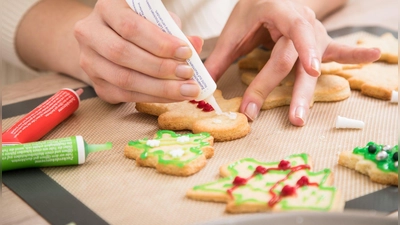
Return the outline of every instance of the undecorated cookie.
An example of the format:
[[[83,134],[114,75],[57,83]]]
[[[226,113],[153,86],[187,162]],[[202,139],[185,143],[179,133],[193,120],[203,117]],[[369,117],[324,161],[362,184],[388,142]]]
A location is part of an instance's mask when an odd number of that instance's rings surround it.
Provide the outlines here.
[[[397,66],[391,65],[385,65],[382,63],[371,63],[373,64],[368,64],[359,69],[353,69],[338,71],[336,74],[347,79],[349,82],[351,89],[356,90],[360,90],[362,94],[367,96],[376,98],[384,100],[390,100],[392,95],[392,91],[398,90],[398,70]]]
[[[285,159],[278,162],[262,162],[252,158],[245,158],[225,165],[220,168],[220,174],[222,178],[212,182],[196,186],[187,191],[187,197],[200,201],[227,202],[226,211],[230,213],[248,213],[264,211],[342,211],[344,206],[344,203],[338,190],[332,186],[333,182],[333,175],[330,169],[326,169],[317,172],[313,172],[311,158],[306,154],[296,154],[290,156]]]
[[[136,160],[136,164],[140,166],[144,166],[156,168],[159,172],[171,175],[182,176],[188,176],[198,172],[200,170],[206,165],[208,159],[212,157],[214,153],[213,142],[213,137],[208,133],[190,134],[176,134],[175,132],[167,130],[159,130],[153,139],[144,138],[140,140],[131,141],[124,147],[124,155],[129,158]]]
[[[267,51],[259,48],[255,48],[255,49],[245,56],[238,61],[238,65],[239,69],[250,70],[255,70],[259,71],[263,68],[266,63],[270,58],[271,54],[271,51]]]
[[[363,64],[343,64],[335,62],[327,62],[325,63],[321,63],[321,74],[334,74],[337,72],[348,69],[358,69],[363,67]]]
[[[362,147],[357,147],[352,151],[345,151],[340,153],[338,163],[340,165],[357,171],[370,177],[371,181],[387,185],[391,185],[398,186],[398,144],[393,147],[386,145],[377,144],[373,142],[369,142],[366,146]]]
[[[361,38],[357,41],[357,45],[361,47],[373,48],[374,47],[379,48],[381,52],[381,56],[379,60],[382,61],[393,64],[398,64],[398,40],[390,33],[386,33],[382,35],[378,37],[379,36],[370,36]]]
[[[171,130],[190,130],[194,133],[208,132],[213,136],[215,141],[228,141],[241,138],[247,135],[250,131],[250,126],[247,118],[243,113],[238,113],[242,98],[238,97],[226,100],[224,99],[220,90],[216,90],[214,96],[221,109],[224,113],[220,115],[217,115],[210,105],[203,101],[199,102],[191,101],[186,101],[174,103],[136,103],[136,109],[140,112],[158,116],[158,124],[160,129]]]
[[[316,102],[325,102],[340,101],[348,98],[351,94],[349,83],[346,79],[333,75],[321,75],[318,79],[314,93],[314,97],[309,105],[312,106]],[[262,109],[265,110],[287,105],[291,105],[290,104],[292,97],[293,88],[294,82],[294,73],[292,71],[269,95],[262,105]],[[256,73],[247,72],[242,74],[242,80],[245,84],[249,85],[254,78],[256,77]]]

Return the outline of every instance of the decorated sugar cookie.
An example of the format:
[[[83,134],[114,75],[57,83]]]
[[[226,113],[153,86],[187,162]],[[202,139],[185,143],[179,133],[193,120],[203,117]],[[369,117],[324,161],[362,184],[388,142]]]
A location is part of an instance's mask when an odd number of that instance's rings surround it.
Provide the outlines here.
[[[306,154],[296,154],[278,162],[261,162],[251,158],[245,158],[229,164],[225,165],[220,168],[220,175],[223,177],[216,181],[196,186],[191,189],[187,192],[187,197],[192,199],[204,201],[223,202],[227,202],[226,211],[232,213],[240,213],[266,211],[287,211],[300,210],[323,211],[343,211],[344,204],[337,189],[332,186],[333,180],[333,174],[328,168],[318,172],[311,171],[312,167],[312,163],[310,157]]]
[[[131,141],[124,147],[124,153],[126,157],[136,160],[137,165],[142,166],[154,167],[158,171],[162,173],[179,176],[188,176],[198,172],[200,170],[206,165],[207,159],[211,158],[214,153],[213,142],[213,138],[209,133],[187,134],[176,134],[175,132],[167,130],[159,130],[153,139],[144,138],[140,140]]]
[[[224,99],[220,90],[216,90],[214,96],[216,100],[223,112],[222,114],[217,114],[214,110],[211,105],[203,101],[186,101],[174,103],[136,103],[136,109],[140,112],[158,116],[158,124],[160,129],[173,130],[190,130],[194,133],[209,132],[215,141],[227,141],[241,138],[247,135],[250,131],[250,127],[247,118],[243,113],[238,113],[242,98],[238,97],[230,99]]]
[[[378,144],[373,142],[369,142],[366,146],[362,147],[357,147],[352,151],[345,151],[340,153],[338,163],[339,165],[344,166],[357,171],[363,174],[368,175],[373,182],[381,183],[382,184],[398,186],[398,145],[393,146]]]

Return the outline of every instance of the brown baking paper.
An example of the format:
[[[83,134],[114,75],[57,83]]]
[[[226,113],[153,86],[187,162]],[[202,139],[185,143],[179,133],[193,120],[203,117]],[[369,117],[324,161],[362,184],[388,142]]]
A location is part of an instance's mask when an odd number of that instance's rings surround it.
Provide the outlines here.
[[[103,143],[109,141],[113,143],[113,150],[90,154],[85,164],[78,166],[43,168],[43,171],[110,224],[191,224],[223,217],[237,216],[224,213],[225,203],[200,202],[185,197],[186,191],[196,185],[216,180],[219,176],[219,167],[224,164],[245,157],[252,157],[262,161],[278,161],[291,154],[307,152],[314,160],[314,170],[329,168],[334,172],[335,186],[340,190],[344,201],[353,199],[381,189],[387,186],[371,182],[368,177],[346,168],[337,165],[338,153],[342,151],[349,151],[358,146],[363,146],[370,141],[382,144],[397,145],[398,105],[361,95],[358,91],[352,91],[350,98],[339,102],[324,103],[316,102],[310,111],[306,127],[296,127],[291,125],[288,119],[288,106],[262,111],[257,119],[251,123],[251,132],[245,137],[231,142],[215,142],[215,155],[200,172],[189,177],[177,177],[158,173],[155,169],[136,166],[135,161],[124,157],[123,148],[129,141],[153,136],[158,129],[156,117],[136,112],[134,103],[110,105],[97,98],[82,100],[80,108],[71,116],[42,139],[52,139],[76,135],[82,135],[88,144]],[[240,82],[239,70],[234,63],[217,85],[222,90],[225,98],[241,96],[247,86]],[[338,115],[365,121],[365,128],[360,130],[335,129],[335,121]],[[359,33],[337,38],[344,43],[353,44],[357,38],[368,33]],[[23,116],[18,116],[3,120],[3,131]]]

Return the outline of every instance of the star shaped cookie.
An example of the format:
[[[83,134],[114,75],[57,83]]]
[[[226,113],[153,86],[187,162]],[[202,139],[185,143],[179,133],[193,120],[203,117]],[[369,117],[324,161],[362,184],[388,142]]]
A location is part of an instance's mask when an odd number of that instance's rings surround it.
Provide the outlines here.
[[[359,69],[351,69],[339,71],[335,74],[347,79],[350,85],[350,88],[354,90],[360,90],[362,94],[367,96],[376,98],[384,100],[390,100],[392,95],[392,90],[398,90],[398,85],[399,81],[398,76],[398,70],[397,66],[393,65],[386,65],[382,63],[371,63],[373,64],[368,64]]]
[[[333,75],[321,75],[318,79],[315,89],[313,98],[310,104],[311,107],[315,102],[327,102],[340,101],[348,98],[351,94],[349,83],[346,79]],[[291,101],[295,76],[293,71],[283,80],[282,80],[281,84],[275,88],[268,96],[262,105],[261,109],[266,110],[282,106],[289,105]],[[242,82],[248,85],[253,81],[257,74],[253,72],[246,72],[242,74]]]
[[[332,186],[333,180],[333,173],[328,169],[316,172],[311,172],[312,164],[310,157],[306,154],[296,154],[290,156],[285,159],[278,162],[261,162],[252,158],[245,158],[229,164],[225,165],[220,168],[220,174],[222,178],[216,181],[196,186],[187,191],[187,197],[193,199],[202,201],[227,202],[226,211],[232,213],[245,213],[265,211],[294,211],[298,210],[317,211],[343,211],[344,203],[337,189]]]
[[[190,134],[192,133],[180,135],[168,130],[159,130],[153,139],[146,138],[129,142],[124,149],[124,155],[129,158],[136,160],[137,165],[142,166],[153,167],[162,173],[179,176],[188,176],[198,172],[200,170],[206,165],[207,159],[211,158],[214,154],[213,141],[213,137],[208,133]]]
[[[357,45],[361,47],[372,48],[379,48],[381,52],[381,56],[379,60],[379,61],[383,61],[392,64],[398,64],[398,40],[390,33],[384,33],[384,34],[378,37],[379,36],[370,36],[361,38],[357,41]]]
[[[160,129],[173,130],[190,130],[194,133],[208,132],[213,136],[215,141],[228,141],[241,138],[247,135],[250,131],[250,126],[247,118],[243,113],[238,113],[242,98],[238,97],[226,100],[224,99],[220,90],[216,90],[214,96],[221,109],[224,113],[219,115],[213,110],[211,106],[204,102],[186,101],[174,103],[136,103],[136,109],[140,112],[158,116],[158,124]]]

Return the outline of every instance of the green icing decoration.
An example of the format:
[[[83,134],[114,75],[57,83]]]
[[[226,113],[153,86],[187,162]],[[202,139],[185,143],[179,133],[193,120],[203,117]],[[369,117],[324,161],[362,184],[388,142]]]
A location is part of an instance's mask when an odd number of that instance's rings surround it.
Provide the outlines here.
[[[376,155],[383,149],[384,145],[377,144],[374,142],[368,142],[366,146],[364,147],[358,147],[354,148],[353,153],[359,155],[363,155],[364,159],[369,160],[373,162],[377,165],[377,168],[384,172],[393,172],[398,173],[398,168],[394,165],[395,161],[392,158],[394,153],[399,151],[398,150],[398,144],[391,148],[388,152],[387,150],[388,156],[387,158],[382,160],[378,160],[376,159]],[[371,145],[375,145],[376,149],[375,153],[370,153],[367,148]]]
[[[204,139],[210,138],[210,134],[206,132],[195,134],[190,133],[188,134],[181,135],[169,130],[159,130],[156,134],[154,139],[150,139],[146,138],[139,140],[132,141],[128,142],[128,145],[142,150],[140,157],[141,159],[145,159],[151,156],[154,156],[158,158],[158,163],[168,165],[166,164],[171,164],[179,167],[183,167],[203,154],[202,147],[211,145]],[[176,149],[180,149],[184,151],[184,155],[191,154],[192,156],[185,160],[182,160],[179,156],[178,158],[174,158],[160,148],[167,146],[176,146]],[[159,145],[152,147],[146,143],[150,140],[159,140]],[[189,141],[185,142],[179,142],[177,139],[184,136],[189,137]],[[171,137],[165,137],[166,135]]]
[[[195,191],[218,193],[224,195],[229,195],[228,191],[230,189],[235,205],[245,204],[247,202],[262,204],[269,204],[267,202],[253,198],[253,194],[268,195],[270,190],[277,183],[275,182],[267,181],[268,176],[277,176],[283,179],[285,178],[294,177],[295,172],[289,177],[286,175],[292,170],[270,170],[264,174],[251,175],[258,166],[262,166],[266,168],[277,168],[280,162],[261,162],[251,158],[245,158],[230,164],[227,168],[230,175],[213,182],[201,185],[197,185],[192,189]],[[301,171],[305,172],[306,176],[310,178],[310,182],[314,182],[311,180],[318,180],[318,186],[313,186],[313,189],[310,189],[310,195],[301,200],[308,201],[307,206],[290,205],[290,201],[286,201],[284,197],[275,205],[277,205],[286,210],[296,210],[301,209],[321,211],[326,211],[331,208],[337,191],[335,187],[328,187],[324,185],[331,172],[328,168],[318,172],[313,172],[306,169],[301,169]],[[308,165],[308,154],[295,154],[284,159],[290,161],[292,167],[304,165]],[[233,181],[236,176],[247,179],[249,179],[245,185],[237,186],[233,185]],[[318,206],[317,203],[323,199],[320,195],[324,194],[328,194],[331,198],[328,203],[328,205],[322,206]],[[272,192],[279,195],[282,188],[287,180],[284,180],[277,185],[276,185]],[[299,187],[297,191],[306,191],[311,187],[305,186],[303,187]],[[241,173],[239,168],[246,169],[255,168],[251,171],[248,171]],[[316,191],[315,188],[324,193],[322,194]]]

